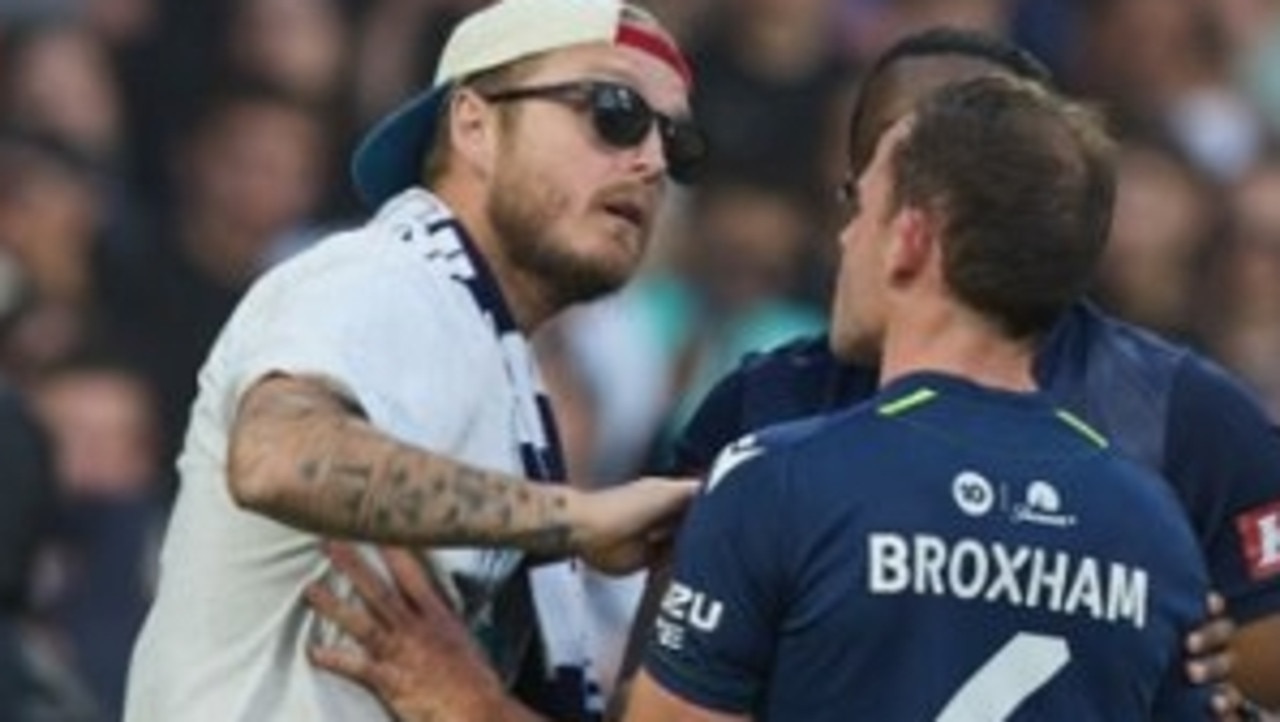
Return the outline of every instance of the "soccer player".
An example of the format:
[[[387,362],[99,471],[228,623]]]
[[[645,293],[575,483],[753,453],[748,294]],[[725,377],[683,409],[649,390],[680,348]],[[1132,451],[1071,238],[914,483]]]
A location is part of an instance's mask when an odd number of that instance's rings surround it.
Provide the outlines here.
[[[640,265],[668,177],[687,181],[697,170],[705,145],[689,114],[690,72],[668,32],[649,13],[616,0],[503,0],[476,12],[454,30],[440,60],[436,83],[372,129],[353,161],[357,187],[377,213],[364,227],[335,235],[271,271],[252,288],[222,332],[200,374],[200,390],[179,464],[182,481],[164,545],[158,595],[133,654],[125,719],[134,722],[385,720],[387,710],[368,692],[310,666],[304,649],[329,631],[301,601],[303,587],[331,573],[321,542],[331,536],[413,546],[511,679],[543,656],[533,645],[533,603],[517,548],[551,557],[575,553],[618,572],[639,567],[695,491],[693,485],[647,480],[604,492],[585,494],[552,482],[563,479],[554,421],[525,336],[565,307],[615,289]],[[536,676],[530,693],[575,710],[589,705],[588,688],[540,690]]]
[[[1114,193],[1114,164],[1104,132],[1085,112],[1036,85],[1000,75],[943,86],[883,132],[851,193],[853,217],[841,234],[840,293],[833,307],[832,345],[842,356],[880,365],[879,390],[850,410],[770,429],[736,440],[721,452],[681,535],[675,566],[629,706],[627,720],[1003,720],[1204,719],[1208,698],[1183,678],[1179,637],[1200,618],[1208,578],[1189,524],[1167,485],[1111,446],[1105,437],[1041,393],[1032,373],[1033,344],[1088,285],[1105,239]],[[1130,534],[1138,519],[1148,535]]]
[[[1238,625],[1232,643],[1232,680],[1249,696],[1269,708],[1280,707],[1280,434],[1238,382],[1204,357],[1116,319],[1084,301],[1074,303],[1037,346],[1034,370],[1037,381],[1055,401],[1110,439],[1115,446],[1158,473],[1171,485],[1191,520],[1215,588],[1226,598],[1230,615]],[[678,473],[692,475],[708,468],[723,445],[765,425],[841,408],[866,397],[877,387],[877,366],[842,355],[825,337],[804,340],[749,360],[710,392],[677,443]],[[925,95],[943,84],[992,73],[1006,73],[1048,84],[1048,74],[1033,57],[1004,41],[975,32],[941,29],[907,37],[888,50],[867,72],[850,124],[851,167],[855,173],[865,165],[880,133]],[[838,294],[856,294],[855,289],[841,289]]]

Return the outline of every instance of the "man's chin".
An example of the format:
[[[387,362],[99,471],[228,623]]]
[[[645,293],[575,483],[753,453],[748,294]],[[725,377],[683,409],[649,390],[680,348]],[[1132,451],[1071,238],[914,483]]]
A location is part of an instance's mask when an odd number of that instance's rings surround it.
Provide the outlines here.
[[[637,269],[637,264],[579,264],[575,268],[568,264],[557,271],[554,281],[558,294],[566,305],[593,301],[612,294],[622,289],[630,280]]]
[[[649,230],[645,227],[629,224],[615,219],[614,223],[605,230],[604,241],[609,247],[605,251],[619,257],[602,261],[619,266],[628,265],[633,268],[638,266],[640,261],[645,253],[650,235]]]

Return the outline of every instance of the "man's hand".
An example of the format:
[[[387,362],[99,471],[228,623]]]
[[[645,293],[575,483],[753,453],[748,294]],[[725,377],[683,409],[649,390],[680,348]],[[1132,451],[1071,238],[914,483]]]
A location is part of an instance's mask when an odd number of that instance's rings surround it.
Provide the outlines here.
[[[1226,616],[1225,600],[1216,593],[1211,593],[1208,598],[1206,620],[1187,635],[1185,642],[1187,678],[1195,684],[1213,686],[1212,710],[1218,722],[1249,722],[1256,719],[1256,713],[1240,692],[1229,680],[1232,669],[1233,659],[1230,647],[1235,627],[1230,618]]]
[[[318,614],[332,621],[360,647],[356,650],[331,647],[313,647],[310,651],[311,662],[320,667],[368,687],[402,722],[470,722],[477,719],[498,722],[528,722],[536,719],[505,698],[505,692],[460,620],[442,603],[417,560],[408,551],[387,549],[380,552],[393,577],[394,587],[382,581],[350,546],[334,544],[327,551],[336,569],[350,580],[364,606],[340,600],[322,582],[309,586],[305,597]]]
[[[607,574],[627,574],[645,567],[663,556],[668,549],[687,506],[699,488],[697,481],[650,478],[600,491],[584,493],[575,497],[570,507],[574,551],[591,566]]]

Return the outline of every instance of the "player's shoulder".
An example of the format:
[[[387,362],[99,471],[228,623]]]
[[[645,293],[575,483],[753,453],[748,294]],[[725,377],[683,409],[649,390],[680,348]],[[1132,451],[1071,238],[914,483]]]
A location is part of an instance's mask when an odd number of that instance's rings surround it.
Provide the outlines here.
[[[873,454],[889,453],[890,449],[877,447],[884,436],[902,433],[902,426],[894,422],[917,408],[936,405],[931,403],[948,396],[948,391],[970,385],[930,372],[920,372],[892,381],[864,399],[847,403],[843,407],[820,414],[769,427],[758,434],[761,440],[796,453],[808,454],[823,446],[832,446],[849,455],[864,449]]]
[[[804,454],[824,445],[835,445],[847,450],[854,450],[866,446],[867,435],[873,427],[885,425],[885,409],[902,400],[902,395],[885,395],[881,394],[837,409],[767,427],[756,434],[763,443],[767,443],[773,448],[784,449],[791,453]],[[859,440],[851,443],[851,439]]]
[[[860,443],[849,444],[848,439],[862,437],[856,427],[869,423],[871,416],[863,403],[851,408],[774,424],[742,436],[725,446],[716,457],[707,478],[707,489],[712,490],[731,474],[736,476],[771,477],[779,483],[785,483],[798,472],[810,483],[814,483],[813,467],[825,455],[819,452],[825,449],[836,449],[847,460],[858,454],[864,445]]]
[[[1079,302],[1071,307],[1055,326],[1040,350],[1039,365],[1044,368],[1069,373],[1077,366],[1095,367],[1106,362],[1122,369],[1141,371],[1141,376],[1167,378],[1177,369],[1196,358],[1195,352],[1187,346],[1164,338],[1151,331],[1110,315],[1088,302]]]
[[[805,415],[833,409],[866,398],[874,393],[878,379],[877,368],[843,363],[833,354],[827,334],[819,334],[800,337],[767,350],[746,355],[728,380],[739,385],[747,407],[759,421],[797,417],[786,409],[805,410]]]
[[[781,344],[763,350],[753,351],[745,355],[734,373],[754,379],[782,376],[807,375],[822,370],[837,368],[839,364],[830,350],[827,334],[813,334],[799,337]]]
[[[747,383],[772,382],[783,380],[806,379],[814,380],[828,378],[832,375],[848,375],[865,376],[873,381],[877,375],[877,370],[842,363],[834,354],[830,346],[829,336],[825,333],[801,336],[766,349],[747,353],[732,374],[748,378]]]
[[[1161,336],[1155,332],[1110,315],[1090,303],[1082,302],[1071,308],[1055,329],[1042,349],[1042,367],[1059,372],[1051,376],[1072,376],[1072,366],[1087,367],[1087,375],[1100,392],[1104,386],[1112,391],[1121,386],[1143,390],[1152,395],[1169,395],[1174,403],[1170,407],[1190,404],[1202,409],[1223,405],[1252,404],[1251,395],[1240,381],[1214,361],[1187,345]]]

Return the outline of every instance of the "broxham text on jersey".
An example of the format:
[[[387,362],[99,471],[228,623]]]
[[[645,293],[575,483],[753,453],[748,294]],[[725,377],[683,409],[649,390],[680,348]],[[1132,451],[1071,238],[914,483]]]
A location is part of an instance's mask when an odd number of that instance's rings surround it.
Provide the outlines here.
[[[938,596],[1046,610],[1065,615],[1080,615],[1111,623],[1127,622],[1140,629],[1145,626],[1148,610],[1148,572],[1143,568],[1031,545],[1008,545],[998,542],[963,538],[952,541],[935,535],[874,532],[868,535],[867,576],[869,592],[879,595],[909,594]]]

